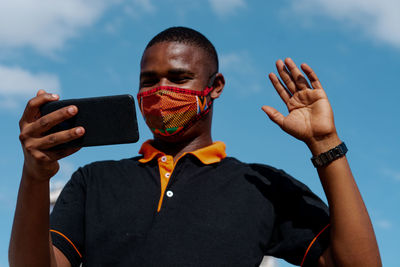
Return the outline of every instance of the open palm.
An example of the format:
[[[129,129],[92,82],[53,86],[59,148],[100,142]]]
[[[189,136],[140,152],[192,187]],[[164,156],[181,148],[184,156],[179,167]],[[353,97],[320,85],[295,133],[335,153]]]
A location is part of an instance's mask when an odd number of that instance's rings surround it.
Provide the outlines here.
[[[275,74],[271,73],[269,77],[273,85],[288,109],[289,113],[286,117],[274,108],[269,106],[263,106],[262,108],[272,121],[273,121],[289,134],[307,143],[311,143],[336,133],[334,122],[333,113],[329,101],[316,75],[308,65],[302,63],[301,67],[311,83],[311,86],[292,60],[288,58],[284,61],[278,60],[276,64],[278,72],[283,82],[283,84]]]

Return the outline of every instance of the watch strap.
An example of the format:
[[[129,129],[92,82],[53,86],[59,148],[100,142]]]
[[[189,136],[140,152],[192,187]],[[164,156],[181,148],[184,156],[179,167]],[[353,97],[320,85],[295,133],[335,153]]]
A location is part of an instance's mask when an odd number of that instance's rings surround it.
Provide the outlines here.
[[[311,158],[313,164],[315,168],[325,166],[339,158],[343,157],[347,152],[348,150],[344,142],[342,142],[342,143],[326,152],[320,154]]]

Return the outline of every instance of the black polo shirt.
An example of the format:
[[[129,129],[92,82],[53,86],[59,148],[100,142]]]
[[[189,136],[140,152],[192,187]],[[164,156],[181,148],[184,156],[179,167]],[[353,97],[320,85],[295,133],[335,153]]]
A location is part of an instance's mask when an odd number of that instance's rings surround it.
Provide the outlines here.
[[[174,165],[164,191],[160,190],[162,181],[159,162],[163,155],[161,152],[147,161],[139,161],[142,157],[113,161],[96,162],[79,169],[74,174],[63,190],[52,212],[50,221],[53,244],[63,252],[73,266],[79,266],[80,262],[85,266],[258,266],[264,255],[271,255],[299,265],[304,261],[303,266],[314,266],[329,242],[329,231],[324,231],[329,223],[328,209],[324,203],[303,184],[281,171],[266,165],[243,163],[234,158],[221,156],[219,160],[205,162],[202,157],[195,153],[186,154]]]

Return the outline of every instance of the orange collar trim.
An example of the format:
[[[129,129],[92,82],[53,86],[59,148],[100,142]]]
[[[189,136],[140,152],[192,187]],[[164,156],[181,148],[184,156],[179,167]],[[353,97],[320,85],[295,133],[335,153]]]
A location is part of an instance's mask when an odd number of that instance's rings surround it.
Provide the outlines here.
[[[218,141],[210,145],[191,152],[185,152],[178,160],[187,154],[191,154],[197,157],[202,163],[206,165],[215,163],[219,162],[226,157],[225,147],[226,149],[225,143]],[[144,156],[138,161],[141,163],[146,163],[152,160],[156,157],[161,157],[166,155],[166,154],[158,150],[151,145],[152,140],[148,140],[143,143],[140,150],[139,149],[139,154],[141,154]]]

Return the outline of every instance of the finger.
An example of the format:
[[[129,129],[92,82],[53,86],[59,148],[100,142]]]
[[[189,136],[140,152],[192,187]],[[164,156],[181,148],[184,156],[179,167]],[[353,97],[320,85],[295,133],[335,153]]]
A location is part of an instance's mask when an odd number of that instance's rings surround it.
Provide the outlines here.
[[[39,119],[32,123],[30,125],[26,131],[28,132],[33,136],[41,136],[41,135],[49,130],[56,125],[72,117],[77,114],[78,110],[77,107],[72,105],[73,106],[68,106],[57,110],[39,118]]]
[[[38,145],[37,143],[37,148],[41,150],[44,150],[52,148],[58,145],[63,144],[76,139],[84,135],[85,131],[83,127],[77,127],[70,129],[48,135],[37,139]]]
[[[70,148],[61,149],[47,152],[50,157],[55,160],[59,160],[68,156],[74,153],[75,153],[81,149],[81,147],[68,147]]]
[[[301,66],[302,69],[307,76],[311,83],[312,87],[312,88],[317,89],[322,89],[322,86],[317,76],[311,67],[304,63]]]
[[[42,93],[39,91],[36,97],[35,97],[28,101],[27,105],[22,116],[20,123],[20,125],[24,123],[30,123],[34,121],[38,118],[40,117],[40,112],[39,108],[44,104],[51,101],[55,101],[59,99],[59,96],[56,94]]]
[[[275,123],[280,127],[282,128],[284,119],[285,117],[278,111],[274,108],[269,106],[263,106],[262,109],[274,123]]]
[[[43,164],[47,164],[50,162],[58,161],[59,160],[76,152],[80,150],[82,148],[80,147],[67,147],[69,148],[65,148],[51,151],[52,150],[39,151],[41,150],[36,150],[32,152],[32,155]]]
[[[285,64],[289,70],[298,90],[303,90],[309,88],[311,88],[306,79],[294,62],[291,58],[286,58],[285,60]]]
[[[289,100],[291,96],[290,92],[288,91],[276,75],[272,73],[270,73],[269,76],[269,78],[274,87],[281,98],[285,103],[286,104]]]
[[[276,63],[276,67],[279,74],[284,83],[292,95],[296,92],[296,85],[293,78],[290,73],[287,69],[283,61],[282,60],[278,60]]]

